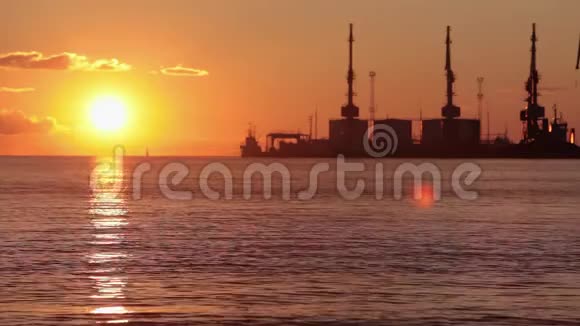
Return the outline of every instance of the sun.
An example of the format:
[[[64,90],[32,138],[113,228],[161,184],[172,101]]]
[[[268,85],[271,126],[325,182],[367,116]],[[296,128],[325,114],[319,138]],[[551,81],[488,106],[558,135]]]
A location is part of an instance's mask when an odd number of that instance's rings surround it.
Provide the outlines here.
[[[91,123],[97,130],[105,132],[112,132],[120,130],[125,126],[127,119],[127,109],[125,103],[120,98],[112,96],[99,96],[91,102],[89,107],[90,121]]]

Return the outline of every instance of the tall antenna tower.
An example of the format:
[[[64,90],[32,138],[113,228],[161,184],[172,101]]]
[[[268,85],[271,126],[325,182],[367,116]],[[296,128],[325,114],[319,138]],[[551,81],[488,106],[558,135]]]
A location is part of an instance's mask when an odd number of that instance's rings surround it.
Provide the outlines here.
[[[308,135],[309,141],[312,140],[313,132],[313,116],[311,115],[308,116],[309,128],[309,137]]]
[[[420,126],[419,130],[420,130],[419,134],[419,138],[422,142],[423,134],[423,116],[422,103],[423,102],[419,101],[419,114]]]
[[[482,130],[481,132],[482,124],[483,104],[483,100],[484,96],[483,91],[483,86],[484,78],[482,77],[477,77],[476,82],[477,80],[478,86],[478,91],[477,95],[478,103],[478,118],[480,125],[480,138],[481,140]],[[489,134],[489,130],[488,133]],[[489,135],[488,136],[489,139]]]
[[[483,85],[484,79],[483,77],[479,77],[477,78],[478,88],[478,92],[477,96],[478,102],[478,118],[480,121],[480,123],[482,119],[483,105],[483,100],[484,96],[483,91]]]
[[[487,137],[488,143],[492,144],[491,143],[491,126],[490,112],[489,107],[488,105],[487,116]]]
[[[317,139],[318,139],[318,105],[315,109],[314,118],[314,138]]]
[[[369,75],[370,79],[370,97],[369,114],[369,118],[372,125],[374,125],[376,107],[375,98],[375,80],[376,74],[374,71],[370,71]]]

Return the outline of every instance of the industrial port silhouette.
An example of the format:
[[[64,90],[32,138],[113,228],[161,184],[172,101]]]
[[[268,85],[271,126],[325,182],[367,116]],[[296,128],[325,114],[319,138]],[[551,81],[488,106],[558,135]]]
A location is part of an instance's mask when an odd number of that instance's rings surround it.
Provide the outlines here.
[[[445,43],[446,103],[441,109],[441,118],[433,119],[425,119],[421,116],[417,119],[375,119],[374,86],[375,71],[371,71],[369,75],[371,83],[371,98],[369,112],[370,120],[360,119],[359,108],[354,102],[354,37],[353,24],[349,25],[347,87],[347,100],[340,110],[341,118],[329,121],[329,138],[319,138],[317,131],[318,122],[317,115],[310,119],[310,134],[273,132],[267,134],[265,148],[261,146],[256,136],[255,127],[250,127],[244,142],[240,147],[242,157],[332,157],[338,155],[353,157],[369,157],[366,144],[392,145],[384,142],[396,141],[396,151],[385,152],[383,156],[406,157],[459,158],[463,157],[478,158],[580,158],[580,148],[575,145],[575,129],[569,127],[562,114],[554,106],[554,115],[551,119],[547,117],[545,107],[538,102],[540,77],[538,70],[536,45],[538,41],[535,22],[532,26],[529,75],[525,83],[527,95],[525,108],[519,112],[519,118],[522,124],[522,138],[513,142],[505,134],[492,138],[489,133],[489,122],[486,140],[482,135],[482,123],[483,77],[478,77],[478,119],[461,118],[461,108],[454,101],[454,91],[455,75],[452,65],[452,50],[451,27],[447,25]],[[380,134],[385,127],[394,132],[394,139],[385,139],[385,135]],[[576,67],[579,70],[580,58],[580,42]],[[418,130],[419,137],[413,137]]]

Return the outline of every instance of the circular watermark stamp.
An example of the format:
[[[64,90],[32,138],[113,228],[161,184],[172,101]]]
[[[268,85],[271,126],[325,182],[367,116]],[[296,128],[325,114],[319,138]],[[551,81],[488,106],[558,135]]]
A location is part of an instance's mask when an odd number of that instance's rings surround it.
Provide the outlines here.
[[[363,145],[366,153],[372,157],[376,158],[385,157],[396,153],[398,146],[398,137],[396,131],[391,126],[384,124],[377,124],[368,128],[363,139]]]

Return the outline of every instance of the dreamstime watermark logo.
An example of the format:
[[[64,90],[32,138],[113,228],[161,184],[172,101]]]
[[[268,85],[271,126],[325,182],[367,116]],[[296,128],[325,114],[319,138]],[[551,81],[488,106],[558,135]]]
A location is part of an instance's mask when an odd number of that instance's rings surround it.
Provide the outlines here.
[[[441,201],[444,181],[448,182],[453,194],[461,200],[476,200],[480,193],[470,189],[480,177],[483,171],[480,166],[472,162],[463,162],[454,167],[449,179],[443,179],[443,173],[437,165],[431,162],[414,163],[404,162],[386,170],[384,161],[376,160],[372,164],[348,160],[342,155],[338,155],[335,160],[315,163],[309,168],[306,188],[301,186],[300,191],[291,192],[295,174],[303,174],[304,171],[292,171],[284,162],[252,162],[239,171],[239,166],[234,170],[223,162],[214,161],[205,164],[197,174],[192,173],[190,167],[182,162],[172,161],[160,162],[153,182],[164,197],[171,200],[191,200],[195,197],[192,187],[183,187],[193,180],[197,180],[200,194],[205,198],[211,200],[233,200],[235,193],[234,189],[237,184],[243,200],[250,200],[259,195],[265,200],[272,200],[275,189],[279,192],[282,200],[311,200],[317,195],[322,186],[327,186],[332,182],[337,194],[345,200],[356,200],[373,190],[376,201],[385,198],[386,181],[390,181],[393,200],[403,200],[405,179],[413,183],[413,199],[420,200],[429,195],[433,201]],[[124,149],[118,145],[114,150],[112,161],[98,164],[91,174],[90,185],[94,194],[105,193],[117,195],[125,191],[130,191],[134,200],[142,200],[145,190],[144,181],[147,174],[152,174],[153,167],[150,161],[141,162],[128,171],[124,171]],[[365,133],[363,144],[370,157],[384,157],[395,153],[398,145],[397,135],[394,129],[386,125],[378,125]],[[209,182],[212,177],[218,177],[224,181],[217,186]],[[327,178],[324,185],[320,185],[322,174],[329,173],[334,179]],[[367,178],[355,177],[356,172],[366,174]],[[280,181],[277,187],[274,186],[273,178]],[[424,192],[427,187],[429,192]]]
[[[396,131],[391,126],[384,124],[377,124],[369,128],[368,128],[364,135],[363,142],[363,146],[367,154],[372,157],[375,158],[385,157],[396,153],[398,146],[398,137]]]

